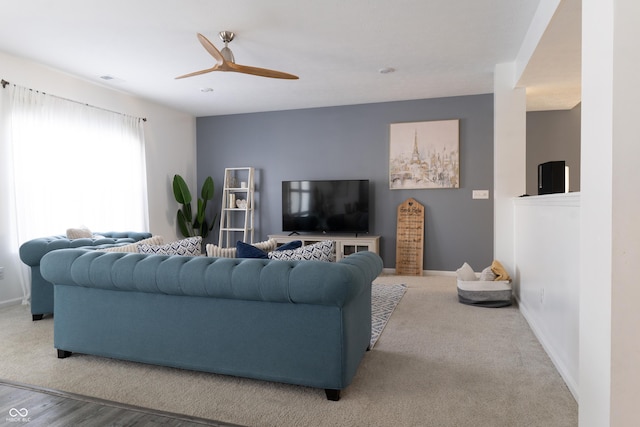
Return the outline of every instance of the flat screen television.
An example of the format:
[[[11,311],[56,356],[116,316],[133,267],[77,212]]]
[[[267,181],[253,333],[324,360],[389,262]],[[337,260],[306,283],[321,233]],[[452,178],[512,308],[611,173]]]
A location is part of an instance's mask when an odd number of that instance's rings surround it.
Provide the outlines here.
[[[284,232],[346,233],[369,233],[369,180],[298,180],[298,181],[282,181],[282,226]]]

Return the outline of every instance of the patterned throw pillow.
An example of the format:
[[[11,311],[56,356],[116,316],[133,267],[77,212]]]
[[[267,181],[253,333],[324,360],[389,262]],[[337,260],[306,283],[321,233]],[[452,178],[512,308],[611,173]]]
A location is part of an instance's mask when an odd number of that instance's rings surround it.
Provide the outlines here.
[[[138,253],[138,247],[140,244],[153,245],[160,245],[164,244],[164,240],[162,236],[154,236],[147,239],[144,239],[137,242],[131,243],[126,245],[97,249],[98,251],[109,252],[119,252],[126,253],[124,252]]]
[[[268,256],[270,259],[289,260],[318,260],[328,262],[334,261],[334,242],[329,240],[316,243],[296,249],[291,250],[275,251],[269,252]]]
[[[201,250],[202,236],[196,236],[162,245],[138,244],[138,253],[149,254],[172,255],[197,256],[201,256]]]

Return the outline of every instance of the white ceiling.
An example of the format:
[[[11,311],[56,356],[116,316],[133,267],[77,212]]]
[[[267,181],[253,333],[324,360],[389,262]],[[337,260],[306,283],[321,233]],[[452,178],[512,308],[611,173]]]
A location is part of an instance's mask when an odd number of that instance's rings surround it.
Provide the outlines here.
[[[565,109],[574,108],[581,100],[581,0],[562,0],[555,13],[528,65],[517,84],[527,88],[527,111],[539,111]]]
[[[90,0],[3,0],[3,21],[0,27],[0,51],[32,60],[80,77],[200,116],[306,108],[489,93],[493,91],[494,64],[514,61],[540,0],[267,0],[112,0],[105,2]],[[222,30],[234,31],[237,37],[230,45],[237,63],[298,74],[300,80],[280,80],[226,72],[216,72],[180,80],[173,77],[213,66],[216,62],[197,41],[196,32],[202,33],[221,49],[223,45],[217,35]],[[575,37],[566,43],[562,42],[564,55],[556,49],[567,30],[564,25],[546,33],[547,47],[554,56],[551,63],[545,62],[548,55],[539,48],[533,58],[542,64],[537,71],[530,66],[521,81],[532,87],[548,87],[556,78],[550,69],[566,69],[565,59],[575,62],[574,55],[566,55],[566,49],[578,50],[578,87],[579,83],[579,45],[575,47]],[[543,109],[571,108],[565,99]],[[392,66],[396,72],[382,75],[379,69]],[[562,81],[563,87],[576,84],[574,75],[572,82]],[[106,75],[116,78],[108,82],[99,78]],[[201,88],[213,88],[212,92],[202,92]]]

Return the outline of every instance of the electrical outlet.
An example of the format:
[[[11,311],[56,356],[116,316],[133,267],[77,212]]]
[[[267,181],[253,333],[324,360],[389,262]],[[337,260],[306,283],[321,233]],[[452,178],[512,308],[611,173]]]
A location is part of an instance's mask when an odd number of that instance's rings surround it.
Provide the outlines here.
[[[489,199],[489,190],[473,190],[472,193],[472,198],[475,199]]]
[[[3,280],[4,278],[4,267],[0,267],[0,280]]]

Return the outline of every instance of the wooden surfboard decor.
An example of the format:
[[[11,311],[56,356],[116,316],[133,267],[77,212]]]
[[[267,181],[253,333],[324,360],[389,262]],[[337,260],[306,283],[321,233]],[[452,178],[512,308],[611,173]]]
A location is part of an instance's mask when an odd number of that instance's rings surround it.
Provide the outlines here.
[[[397,212],[396,258],[396,274],[401,275],[422,275],[423,267],[424,235],[424,206],[411,197],[397,207]]]

